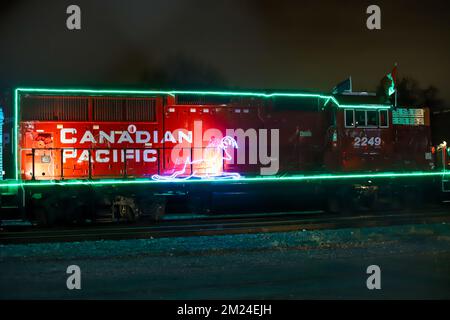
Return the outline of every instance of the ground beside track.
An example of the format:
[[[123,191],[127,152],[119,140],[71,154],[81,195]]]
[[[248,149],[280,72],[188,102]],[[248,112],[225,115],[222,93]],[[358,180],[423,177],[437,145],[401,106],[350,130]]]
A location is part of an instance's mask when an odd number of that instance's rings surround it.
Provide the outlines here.
[[[266,299],[327,298],[425,298],[450,298],[450,224],[412,225],[368,228],[231,235],[111,241],[102,241],[16,245],[0,245],[0,299],[74,298],[141,299],[229,299],[262,298]],[[82,271],[82,290],[66,290],[66,267],[72,264],[79,265]],[[382,289],[373,291],[366,288],[366,267],[373,264],[379,265],[382,273]]]

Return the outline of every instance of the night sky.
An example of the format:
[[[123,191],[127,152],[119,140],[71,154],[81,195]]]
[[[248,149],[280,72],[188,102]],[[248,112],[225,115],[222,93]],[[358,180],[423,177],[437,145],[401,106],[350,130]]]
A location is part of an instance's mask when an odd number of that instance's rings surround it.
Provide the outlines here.
[[[289,1],[264,0],[254,1],[233,0],[225,1],[213,0],[77,1],[13,1],[2,4],[0,15],[0,87],[4,90],[18,85],[96,87],[194,88],[198,87],[261,88],[328,91],[338,82],[352,75],[354,90],[374,91],[381,78],[398,62],[399,77],[409,76],[418,80],[421,86],[435,85],[448,106],[450,102],[449,60],[450,46],[450,6],[448,1]],[[66,7],[71,4],[80,5],[82,13],[82,31],[69,31],[66,27]],[[382,12],[382,29],[373,31],[366,29],[366,7],[371,4],[380,5]]]

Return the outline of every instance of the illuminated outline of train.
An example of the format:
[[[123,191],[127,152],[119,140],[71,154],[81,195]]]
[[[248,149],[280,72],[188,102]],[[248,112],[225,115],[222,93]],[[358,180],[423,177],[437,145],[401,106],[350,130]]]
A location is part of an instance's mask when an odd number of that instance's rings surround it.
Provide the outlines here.
[[[312,207],[319,202],[332,211],[340,210],[356,200],[375,206],[383,205],[382,198],[387,197],[386,203],[395,203],[399,199],[407,202],[429,194],[434,197],[446,188],[445,184],[448,179],[446,146],[437,151],[431,144],[429,113],[427,108],[406,109],[379,102],[378,97],[365,94],[332,95],[305,93],[102,90],[21,88],[14,91],[14,158],[13,179],[0,184],[4,194],[16,194],[22,217],[50,224],[58,220],[76,221],[109,217],[113,220],[134,220],[141,215],[149,215],[156,219],[164,213],[168,198],[181,196],[196,204],[194,211],[206,211],[232,203],[244,206],[256,201],[270,206],[275,198],[302,207]],[[220,171],[209,172],[207,167],[200,167],[198,160],[211,145],[211,137],[201,140],[200,145],[192,146],[193,135],[199,122],[201,135],[209,129],[218,129],[225,137],[228,130],[244,133],[244,140],[234,136],[238,144],[232,161],[221,158]],[[261,164],[258,158],[251,160],[250,148],[262,138],[261,131],[269,141],[266,152],[272,163]],[[278,133],[278,158],[271,155],[270,131]],[[262,170],[277,161],[276,175],[261,175]],[[236,152],[241,152],[247,161],[238,164]],[[173,177],[173,172],[181,172],[173,179],[156,179],[152,177]],[[179,149],[179,157],[173,157],[174,149]]]

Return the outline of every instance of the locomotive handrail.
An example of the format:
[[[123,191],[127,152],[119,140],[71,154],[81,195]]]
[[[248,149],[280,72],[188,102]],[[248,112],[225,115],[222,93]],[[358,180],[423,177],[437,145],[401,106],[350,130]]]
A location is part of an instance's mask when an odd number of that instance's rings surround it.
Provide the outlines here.
[[[93,178],[92,163],[92,151],[99,150],[121,150],[126,155],[127,150],[156,150],[157,154],[156,156],[157,168],[156,174],[161,175],[161,168],[160,155],[161,151],[170,150],[189,150],[190,159],[193,160],[193,150],[199,150],[214,149],[214,147],[166,147],[162,147],[156,147],[152,148],[146,147],[124,148],[91,147],[88,148],[84,147],[78,147],[56,148],[52,147],[48,148],[22,148],[21,151],[31,151],[32,163],[31,180],[36,180],[36,159],[36,151],[60,151],[60,176],[55,178],[57,178],[64,181],[64,156],[63,154],[64,150],[88,150],[88,172],[87,179],[92,180]],[[128,175],[127,158],[125,155],[123,158],[123,168],[122,177],[127,179]],[[190,172],[193,172],[193,164],[191,160],[190,167]],[[224,167],[225,159],[222,159],[222,170]],[[163,162],[163,168],[165,163]]]

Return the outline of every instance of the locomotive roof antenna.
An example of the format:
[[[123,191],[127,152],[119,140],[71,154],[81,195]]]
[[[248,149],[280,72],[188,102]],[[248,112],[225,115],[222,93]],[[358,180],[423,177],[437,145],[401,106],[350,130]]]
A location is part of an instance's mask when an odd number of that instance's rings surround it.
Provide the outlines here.
[[[335,87],[331,90],[333,95],[340,94],[351,94],[352,92],[352,79],[350,75],[349,77],[335,85]]]

